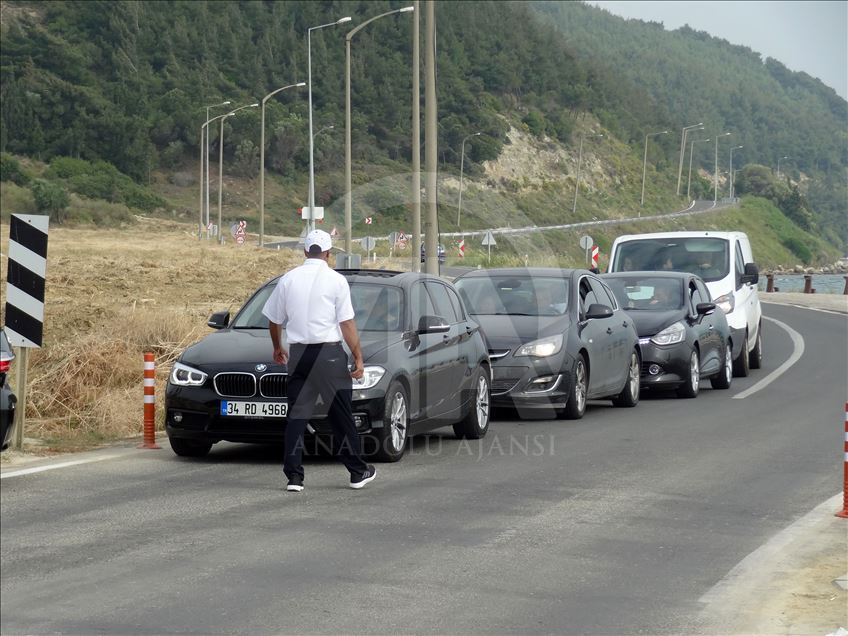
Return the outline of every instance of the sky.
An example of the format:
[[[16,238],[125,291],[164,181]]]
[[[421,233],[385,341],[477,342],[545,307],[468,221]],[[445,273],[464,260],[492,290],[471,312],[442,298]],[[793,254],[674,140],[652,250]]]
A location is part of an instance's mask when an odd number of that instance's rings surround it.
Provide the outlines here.
[[[734,44],[746,46],[766,57],[772,57],[794,71],[804,71],[832,88],[844,99],[848,100],[848,1],[835,0],[827,1],[649,1],[627,0],[623,1],[592,1],[588,2],[619,16],[663,23],[667,30],[673,30],[687,24],[692,28],[726,40]]]

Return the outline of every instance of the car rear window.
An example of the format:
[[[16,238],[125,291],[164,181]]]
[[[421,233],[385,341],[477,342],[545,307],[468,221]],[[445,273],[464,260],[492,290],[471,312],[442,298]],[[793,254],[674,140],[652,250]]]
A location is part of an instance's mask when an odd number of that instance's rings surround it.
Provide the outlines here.
[[[659,271],[664,270],[694,273],[709,282],[723,279],[728,275],[730,266],[728,240],[709,237],[680,237],[678,238],[646,239],[629,240],[618,244],[611,272],[640,271]]]
[[[552,316],[565,314],[568,306],[569,280],[562,278],[522,276],[483,276],[477,277],[461,278],[455,281],[455,286],[471,314],[480,315],[508,315]]]

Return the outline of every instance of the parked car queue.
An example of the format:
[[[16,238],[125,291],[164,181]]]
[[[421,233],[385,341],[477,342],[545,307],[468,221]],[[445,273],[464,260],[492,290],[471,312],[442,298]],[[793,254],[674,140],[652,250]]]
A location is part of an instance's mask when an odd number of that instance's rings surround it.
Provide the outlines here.
[[[424,274],[378,270],[340,270],[348,280],[363,348],[366,375],[352,386],[356,426],[364,438],[366,452],[379,461],[397,461],[403,456],[410,436],[450,425],[459,437],[481,438],[489,431],[492,407],[508,407],[522,415],[547,412],[560,419],[583,418],[588,400],[609,398],[616,407],[636,407],[642,390],[673,389],[680,398],[695,398],[707,378],[715,389],[727,389],[740,370],[733,351],[747,351],[750,356],[761,355],[761,333],[756,351],[735,345],[725,306],[714,301],[706,282],[694,273],[677,271],[630,271],[597,275],[583,269],[515,268],[470,271],[451,282]],[[286,368],[273,362],[267,321],[260,311],[278,279],[273,279],[258,289],[231,320],[228,310],[214,314],[207,323],[216,331],[185,350],[171,369],[166,394],[166,429],[173,451],[180,456],[205,456],[216,442],[281,442],[287,413]],[[307,432],[317,441],[329,435],[325,405],[318,404]],[[718,252],[721,245],[692,243],[688,246]],[[749,275],[756,266],[744,266]]]

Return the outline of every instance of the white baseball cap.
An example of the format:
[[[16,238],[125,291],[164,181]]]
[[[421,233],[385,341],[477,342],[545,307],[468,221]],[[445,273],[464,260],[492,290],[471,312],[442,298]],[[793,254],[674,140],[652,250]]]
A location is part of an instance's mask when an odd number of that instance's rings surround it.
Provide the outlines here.
[[[325,231],[317,229],[308,233],[304,242],[305,250],[308,252],[313,245],[320,246],[322,253],[330,250],[332,246],[332,240],[330,235]]]

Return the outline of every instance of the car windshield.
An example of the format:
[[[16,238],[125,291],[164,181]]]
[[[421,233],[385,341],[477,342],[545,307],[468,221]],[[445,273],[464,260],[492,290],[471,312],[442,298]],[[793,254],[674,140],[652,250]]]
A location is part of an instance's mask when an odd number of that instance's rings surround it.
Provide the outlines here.
[[[247,302],[231,323],[231,327],[237,329],[267,329],[269,324],[268,319],[261,313],[267,300],[276,286],[276,282],[262,288],[252,297]]]
[[[680,280],[676,278],[644,277],[609,277],[604,280],[615,295],[619,305],[626,310],[644,310],[663,311],[674,310],[682,308],[684,302],[682,285]]]
[[[728,275],[730,266],[728,241],[720,238],[697,237],[681,238],[641,239],[623,242],[619,244],[611,272],[638,271],[657,271],[664,270],[694,273],[709,282],[723,279]]]
[[[355,314],[355,320],[357,327],[360,331],[401,331],[403,326],[403,306],[401,289],[385,285],[369,283],[355,282],[351,284],[351,299]]]
[[[455,280],[455,285],[471,313],[477,315],[509,315],[552,316],[561,315],[566,312],[568,304],[569,281],[563,278],[520,276],[477,276]]]
[[[377,284],[354,282],[350,285],[352,305],[354,309],[357,328],[361,331],[398,331],[402,329],[402,291],[398,288]],[[261,313],[264,305],[276,286],[276,283],[263,287],[249,300],[231,323],[233,329],[268,329],[269,320]]]

